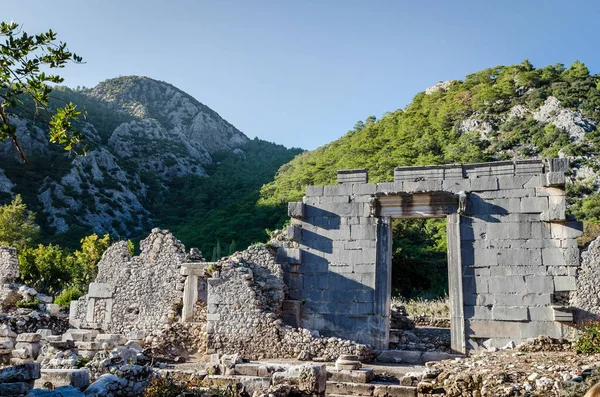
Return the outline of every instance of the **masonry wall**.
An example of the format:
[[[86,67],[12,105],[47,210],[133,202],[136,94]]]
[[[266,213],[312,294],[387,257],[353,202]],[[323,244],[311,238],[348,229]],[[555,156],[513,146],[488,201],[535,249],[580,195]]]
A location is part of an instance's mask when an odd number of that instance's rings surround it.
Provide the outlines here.
[[[134,330],[152,331],[174,320],[183,296],[183,278],[180,274],[181,264],[190,260],[184,246],[169,232],[154,228],[149,236],[140,242],[141,254],[130,258],[127,242],[119,242],[108,248],[98,265],[98,274],[94,282],[90,286],[87,295],[71,303],[71,322],[74,326],[82,328],[101,328],[109,332],[123,333]]]
[[[338,185],[307,188],[303,203],[289,203],[289,213],[293,220],[288,232],[299,248],[281,250],[289,299],[300,302],[299,325],[329,335],[336,335],[384,348],[389,321],[390,267],[390,218],[449,216],[449,231],[458,246],[449,258],[451,270],[457,273],[451,293],[454,320],[453,331],[464,333],[460,337],[468,349],[478,348],[485,340],[496,346],[542,334],[558,337],[563,335],[562,323],[570,321],[573,315],[563,306],[565,298],[576,286],[575,278],[579,261],[576,239],[581,233],[581,224],[566,220],[565,176],[568,166],[567,159],[549,159],[441,166],[396,168],[394,182],[368,184],[366,169],[338,172]]]

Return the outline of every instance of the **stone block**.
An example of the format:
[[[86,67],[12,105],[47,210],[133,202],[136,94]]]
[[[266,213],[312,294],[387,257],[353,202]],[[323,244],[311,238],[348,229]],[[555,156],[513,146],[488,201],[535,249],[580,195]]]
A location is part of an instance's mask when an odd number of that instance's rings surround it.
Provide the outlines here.
[[[90,283],[88,291],[88,297],[93,298],[112,298],[113,296],[114,288],[112,284],[106,283],[98,283],[94,282]]]
[[[498,177],[488,176],[489,177],[482,176],[484,177],[470,178],[471,182],[471,191],[489,191],[498,190]]]
[[[294,218],[301,218],[305,217],[306,212],[305,209],[306,207],[304,203],[300,202],[289,202],[288,205],[288,216]]]
[[[422,362],[421,357],[422,359],[423,352],[419,351],[399,350],[384,350],[377,357],[377,361],[385,363],[394,363],[417,364],[421,364]]]
[[[563,254],[563,250],[560,248],[544,248],[540,251],[542,251],[542,261],[545,266],[564,266],[566,265]]]
[[[471,191],[471,179],[444,179],[442,183],[442,189],[445,191],[449,191],[453,193],[457,193],[462,191],[467,192]]]
[[[324,191],[323,195],[326,196],[348,196],[352,195],[352,184],[341,184],[339,185],[332,185],[324,186]]]
[[[307,186],[306,189],[306,196],[312,197],[315,196],[323,196],[324,192],[324,187],[322,186]]]
[[[27,363],[25,364],[18,365],[11,367],[0,368],[0,383],[28,382],[40,378],[41,375],[40,370],[40,363]]]
[[[329,372],[330,376],[329,380],[335,382],[343,382],[360,383],[362,384],[371,382],[374,378],[374,373],[373,369],[367,368],[363,368],[356,370],[339,370],[332,367],[328,367],[327,370]]]
[[[540,335],[546,335],[552,337],[557,338],[562,336],[561,329],[561,324],[553,321],[532,321],[527,323],[521,323],[518,332],[514,335],[519,335],[523,339],[536,337]]]
[[[66,332],[63,336],[63,340],[71,340],[75,342],[92,342],[99,332],[96,330],[79,330],[71,329]]]
[[[514,162],[515,164],[515,175],[529,175],[542,174],[544,171],[544,165],[542,160],[518,160]]]
[[[551,223],[551,237],[554,239],[566,239],[577,238],[583,234],[583,224],[580,222],[565,222],[563,223]]]
[[[409,166],[405,167],[398,167],[394,169],[394,181],[408,181],[412,182],[424,180],[436,179],[440,180],[444,179],[445,166]]]
[[[278,263],[298,264],[302,264],[302,251],[298,248],[279,248],[277,251],[277,259]]]
[[[526,213],[540,213],[548,211],[548,199],[545,197],[525,197],[521,199],[521,212]]]
[[[553,306],[552,307],[552,311],[553,319],[554,321],[565,322],[572,322],[573,320],[573,309],[569,307]]]
[[[572,276],[554,276],[554,289],[556,292],[567,291],[575,291],[577,288],[576,282],[576,278]]]
[[[526,287],[528,292],[533,293],[550,293],[554,291],[554,285],[553,278],[549,276],[525,276]]]
[[[88,387],[90,383],[90,373],[88,369],[41,369],[41,376],[35,383],[35,388],[46,388],[46,384],[51,384],[53,388],[70,385],[71,386],[82,391]]]
[[[492,319],[496,321],[528,321],[528,311],[526,307],[512,307],[494,306],[492,309]]]
[[[498,264],[501,266],[517,266],[522,265],[533,266],[542,264],[542,258],[540,249],[498,249]]]
[[[503,176],[498,176],[498,186],[500,191],[505,190],[514,190],[518,189],[520,190],[524,188],[524,185],[532,178],[529,176],[501,175]],[[502,194],[503,192],[499,192]]]
[[[376,225],[350,225],[350,238],[353,240],[375,240],[377,237],[377,229]]]
[[[545,174],[545,181],[544,186],[555,187],[560,187],[565,185],[566,181],[565,175],[564,172],[549,172]]]
[[[37,333],[22,333],[17,336],[16,341],[19,342],[23,342],[36,343],[41,341],[42,337],[42,335]]]
[[[550,306],[544,307],[528,307],[529,317],[529,321],[553,321],[553,312]]]
[[[503,277],[499,276],[489,277],[489,293],[526,293],[527,289],[525,281],[523,276],[507,276]]]
[[[116,345],[123,345],[127,342],[127,338],[123,335],[121,334],[98,334],[95,339],[96,342],[111,342],[115,344]]]
[[[28,382],[16,382],[14,383],[0,383],[0,396],[18,396],[27,395],[31,388]]]
[[[489,320],[493,319],[492,318],[491,308],[484,306],[468,306],[464,305],[464,317],[467,319]]]
[[[351,183],[349,184],[356,183],[360,183],[364,184],[368,183],[368,169],[352,169],[350,170],[337,170],[337,182],[342,184]]]
[[[562,221],[566,220],[566,196],[548,196],[548,211],[543,214],[545,216],[541,216],[541,220],[546,221]]]
[[[564,173],[569,171],[569,163],[568,158],[547,158],[549,159],[545,159],[548,173],[549,172],[560,172]]]
[[[523,323],[521,322],[504,322],[499,325],[497,321],[483,320],[467,320],[467,335],[473,338],[514,338],[514,335],[519,335],[519,330]]]
[[[376,193],[377,189],[377,184],[359,183],[353,185],[353,189],[352,191],[353,195],[357,196],[362,195],[373,195]]]
[[[524,239],[528,239],[532,237],[532,228],[531,223],[521,222],[508,223],[506,222],[501,222],[499,223],[488,223],[486,235],[488,240],[503,240]]]
[[[479,277],[463,276],[463,291],[466,293],[476,293],[480,294],[489,292],[489,286],[488,281],[489,277]]]

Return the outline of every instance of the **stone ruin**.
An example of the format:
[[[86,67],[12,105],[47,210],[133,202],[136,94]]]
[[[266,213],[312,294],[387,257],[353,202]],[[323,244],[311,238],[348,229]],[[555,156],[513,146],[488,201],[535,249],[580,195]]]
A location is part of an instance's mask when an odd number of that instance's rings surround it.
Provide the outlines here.
[[[192,323],[199,318],[206,322],[206,353],[237,353],[252,357],[335,357],[340,354],[369,355],[367,346],[384,351],[389,347],[391,282],[391,218],[447,218],[449,283],[451,310],[452,349],[456,354],[491,346],[499,347],[540,335],[563,338],[569,334],[574,312],[598,313],[598,305],[578,293],[579,250],[576,238],[582,234],[582,225],[566,217],[565,174],[568,170],[568,159],[545,159],[458,165],[395,168],[395,181],[369,185],[367,170],[338,171],[338,185],[308,187],[303,202],[288,204],[292,225],[268,246],[255,246],[214,263],[192,259],[172,234],[156,229],[141,243],[142,253],[131,259],[123,242],[111,247],[100,262],[98,276],[86,295],[71,305],[71,322],[76,327],[100,329],[105,332],[152,331],[178,321]],[[581,289],[596,288],[596,282],[580,281]],[[578,312],[571,305],[582,301]]]
[[[140,243],[141,255],[130,257],[126,243],[116,243],[105,252],[99,264],[98,274],[85,296],[71,303],[69,321],[73,329],[61,335],[38,329],[40,335],[2,331],[20,345],[10,363],[26,365],[38,355],[43,364],[42,379],[65,375],[61,371],[75,371],[74,362],[82,357],[91,359],[92,379],[114,370],[128,374],[122,379],[111,378],[110,382],[122,382],[129,387],[149,381],[147,354],[176,361],[194,356],[211,358],[202,377],[209,385],[221,387],[244,380],[247,390],[264,390],[305,377],[315,380],[305,389],[312,394],[323,394],[326,377],[337,394],[354,394],[342,382],[357,382],[369,387],[374,371],[360,368],[360,361],[377,360],[394,363],[398,358],[389,348],[390,323],[398,314],[391,311],[391,219],[396,218],[446,218],[452,342],[453,353],[512,345],[542,334],[556,338],[568,336],[577,322],[599,317],[600,238],[591,244],[581,260],[576,238],[582,234],[582,225],[566,216],[565,175],[569,168],[566,158],[457,165],[395,168],[394,182],[369,183],[367,170],[338,170],[338,185],[308,187],[303,201],[288,204],[291,225],[265,245],[256,245],[211,264],[194,248],[187,254],[184,247],[171,233],[156,228]],[[14,288],[16,263],[11,249],[0,249],[0,298],[5,299]],[[243,363],[241,356],[251,359],[294,358],[316,362],[337,360],[336,369],[310,364],[306,368]],[[407,384],[382,386],[381,395],[417,395],[414,375]],[[418,363],[455,356],[409,351],[402,361]]]

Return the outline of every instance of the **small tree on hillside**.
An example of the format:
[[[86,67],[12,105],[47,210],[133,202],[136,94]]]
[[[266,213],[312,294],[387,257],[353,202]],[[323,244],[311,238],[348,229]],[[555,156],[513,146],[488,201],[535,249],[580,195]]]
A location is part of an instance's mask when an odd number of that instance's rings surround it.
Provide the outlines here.
[[[11,203],[0,206],[0,245],[11,246],[20,249],[29,244],[36,238],[39,233],[39,227],[35,223],[35,213],[27,210],[26,205],[22,200],[20,195],[17,195]]]
[[[47,107],[52,89],[48,84],[61,84],[64,80],[61,76],[47,72],[44,70],[63,68],[67,62],[81,63],[83,59],[68,50],[65,43],[57,41],[57,36],[52,30],[32,36],[21,30],[18,24],[12,22],[8,23],[2,22],[0,26],[0,37],[6,37],[5,43],[0,43],[0,141],[11,140],[24,163],[28,162],[18,141],[16,128],[11,121],[9,114],[15,117],[23,113],[32,112],[34,117],[38,116],[40,109],[44,110],[49,119],[49,138],[50,142],[61,144],[66,150],[73,150],[83,137],[79,131],[72,131],[71,119],[77,117],[80,113],[73,104],[69,103],[53,112],[48,111]]]

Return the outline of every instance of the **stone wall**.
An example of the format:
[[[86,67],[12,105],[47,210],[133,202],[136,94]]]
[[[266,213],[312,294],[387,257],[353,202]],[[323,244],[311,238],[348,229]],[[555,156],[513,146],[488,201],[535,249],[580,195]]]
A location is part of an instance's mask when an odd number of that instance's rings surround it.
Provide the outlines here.
[[[567,159],[548,159],[457,165],[395,168],[394,182],[369,184],[367,170],[338,171],[338,186],[308,186],[303,202],[289,204],[289,214],[293,219],[287,233],[298,245],[280,250],[291,307],[299,308],[299,325],[329,335],[352,339],[386,349],[388,344],[391,285],[391,218],[416,218],[447,217],[448,223],[449,284],[452,319],[453,349],[460,352],[479,347],[484,341],[499,348],[511,340],[516,342],[542,334],[557,337],[565,335],[561,323],[572,320],[572,312],[561,306],[564,296],[575,290],[575,280],[579,259],[576,239],[581,233],[581,224],[566,219],[565,174],[568,169]]]
[[[15,248],[0,246],[0,312],[5,305],[14,304],[14,301],[20,299],[20,296],[15,293],[16,288],[14,288],[13,283],[19,277],[18,268],[18,261],[17,252]]]
[[[579,323],[589,320],[600,320],[600,236],[590,243],[588,247],[581,255],[581,265],[577,279],[577,289],[571,298],[571,304],[575,308],[575,320]]]
[[[214,273],[208,280],[207,348],[209,353],[236,353],[254,359],[259,359],[272,357],[313,359],[320,358],[334,360],[341,354],[354,354],[366,359],[371,354],[367,346],[336,338],[323,338],[313,331],[291,327],[282,321],[282,306],[285,299],[282,266],[277,263],[275,248],[263,246],[251,246],[246,251],[237,253],[219,262]]]
[[[98,274],[95,280],[90,286],[87,295],[71,303],[71,322],[74,326],[84,328],[101,328],[106,331],[123,333],[133,330],[141,330],[152,331],[174,320],[183,295],[183,281],[180,271],[181,264],[189,260],[184,247],[170,232],[157,229],[153,229],[150,235],[140,243],[141,252],[139,256],[130,257],[127,244],[123,242],[117,243],[107,249],[98,265]]]

